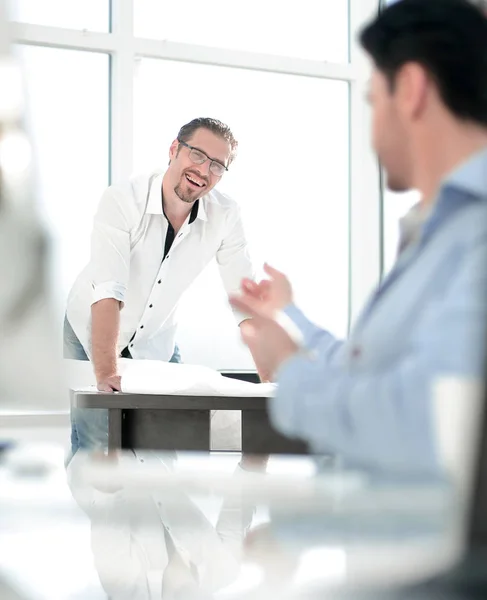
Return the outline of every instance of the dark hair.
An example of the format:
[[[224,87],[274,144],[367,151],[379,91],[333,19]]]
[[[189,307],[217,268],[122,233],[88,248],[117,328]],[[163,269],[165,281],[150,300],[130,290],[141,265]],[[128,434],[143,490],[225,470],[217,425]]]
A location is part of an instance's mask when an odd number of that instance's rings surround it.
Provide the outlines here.
[[[440,96],[447,107],[457,118],[487,126],[487,19],[482,9],[467,0],[399,0],[387,8],[361,32],[360,39],[361,45],[372,58],[378,70],[386,76],[393,92],[397,73],[405,63],[414,62],[423,66],[436,83]]]
[[[178,135],[178,139],[187,143],[197,129],[204,128],[210,131],[216,135],[222,138],[230,144],[231,152],[229,160],[229,164],[234,160],[237,152],[238,143],[229,127],[220,121],[216,119],[204,117],[194,119],[190,122],[182,126]]]

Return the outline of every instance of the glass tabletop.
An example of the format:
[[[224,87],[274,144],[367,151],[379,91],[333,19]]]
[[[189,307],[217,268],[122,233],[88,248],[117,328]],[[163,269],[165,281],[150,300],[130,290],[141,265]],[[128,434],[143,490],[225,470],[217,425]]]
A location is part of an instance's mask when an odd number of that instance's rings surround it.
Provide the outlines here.
[[[410,582],[448,567],[459,554],[459,501],[448,481],[407,478],[387,479],[356,470],[346,470],[327,457],[245,456],[235,452],[217,453],[164,453],[144,450],[107,455],[76,455],[66,471],[62,454],[57,448],[19,447],[3,451],[0,467],[0,573],[28,599],[171,598],[203,598],[298,597],[302,594],[330,588]]]

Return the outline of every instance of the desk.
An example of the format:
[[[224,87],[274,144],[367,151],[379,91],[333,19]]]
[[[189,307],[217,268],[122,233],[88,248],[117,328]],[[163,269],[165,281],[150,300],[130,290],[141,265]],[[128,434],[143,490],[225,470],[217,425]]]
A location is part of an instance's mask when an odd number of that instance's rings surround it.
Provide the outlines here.
[[[268,398],[250,397],[199,396],[123,393],[107,393],[95,391],[74,391],[70,392],[72,405],[82,408],[108,409],[109,419],[109,449],[133,448],[159,450],[176,450],[209,451],[211,447],[210,438],[210,419],[212,410],[239,410],[242,414],[242,452],[257,454],[308,454],[307,446],[303,441],[286,438],[274,430],[269,421],[267,406]],[[252,381],[252,374],[224,373],[225,376]]]

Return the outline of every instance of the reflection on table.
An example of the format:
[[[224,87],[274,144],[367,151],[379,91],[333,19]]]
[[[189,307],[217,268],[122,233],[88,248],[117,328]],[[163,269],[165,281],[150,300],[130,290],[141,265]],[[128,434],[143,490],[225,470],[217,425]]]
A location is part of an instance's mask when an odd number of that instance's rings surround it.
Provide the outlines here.
[[[55,600],[103,598],[117,599],[296,598],[309,594],[319,597],[325,588],[407,583],[449,566],[460,550],[458,507],[455,493],[446,481],[394,480],[377,479],[363,472],[344,471],[325,458],[271,456],[269,460],[232,453],[160,453],[149,451],[136,451],[103,456],[77,455],[68,470],[69,489],[80,513],[89,517],[91,553],[105,595],[57,593]],[[62,519],[74,518],[63,500],[51,507],[32,498],[19,502],[25,473],[0,491],[0,510],[7,521],[18,524],[23,512],[36,513],[45,526],[60,526]],[[75,549],[81,542],[74,535],[65,549],[77,562]],[[45,537],[43,541],[46,555],[60,539]],[[17,572],[29,573],[29,564]]]

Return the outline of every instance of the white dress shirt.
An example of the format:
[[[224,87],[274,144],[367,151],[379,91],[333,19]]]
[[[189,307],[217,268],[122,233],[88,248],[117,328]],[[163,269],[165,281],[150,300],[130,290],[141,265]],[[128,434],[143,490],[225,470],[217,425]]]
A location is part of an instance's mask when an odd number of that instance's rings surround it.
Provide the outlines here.
[[[164,252],[168,223],[163,211],[162,200],[162,173],[150,176],[138,176],[125,183],[109,187],[102,196],[94,221],[91,244],[90,262],[77,278],[69,294],[67,306],[67,319],[91,359],[91,304],[106,298],[114,298],[122,302],[118,348],[119,353],[128,346],[133,358],[169,360],[174,352],[176,323],[175,310],[184,292],[215,256],[226,291],[231,294],[237,291],[243,277],[255,277],[255,272],[249,255],[238,206],[231,198],[214,189],[200,199],[196,218],[191,224],[189,215],[176,237],[165,258]],[[236,313],[236,317],[239,323],[245,316]]]

